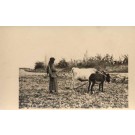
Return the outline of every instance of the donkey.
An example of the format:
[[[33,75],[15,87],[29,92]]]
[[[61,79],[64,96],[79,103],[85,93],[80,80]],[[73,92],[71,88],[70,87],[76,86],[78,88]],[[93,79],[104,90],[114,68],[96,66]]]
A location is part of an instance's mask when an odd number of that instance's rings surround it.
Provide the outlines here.
[[[93,86],[96,84],[94,83],[99,83],[99,92],[101,87],[102,87],[102,93],[103,91],[103,85],[106,80],[109,84],[110,80],[110,75],[104,72],[104,71],[102,72],[98,72],[94,73],[89,76],[89,80],[88,93],[90,92],[90,85],[91,87],[91,94],[93,94]],[[92,82],[92,86],[91,84]]]

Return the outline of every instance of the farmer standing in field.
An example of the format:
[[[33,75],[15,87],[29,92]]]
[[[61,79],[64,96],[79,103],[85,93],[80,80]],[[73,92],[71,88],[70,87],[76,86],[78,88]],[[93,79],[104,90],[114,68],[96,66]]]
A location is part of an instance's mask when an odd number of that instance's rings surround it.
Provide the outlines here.
[[[47,74],[49,74],[49,92],[52,93],[53,93],[53,91],[56,93],[58,93],[58,89],[57,78],[57,74],[56,73],[57,71],[54,65],[55,58],[51,57],[48,64],[47,69]]]

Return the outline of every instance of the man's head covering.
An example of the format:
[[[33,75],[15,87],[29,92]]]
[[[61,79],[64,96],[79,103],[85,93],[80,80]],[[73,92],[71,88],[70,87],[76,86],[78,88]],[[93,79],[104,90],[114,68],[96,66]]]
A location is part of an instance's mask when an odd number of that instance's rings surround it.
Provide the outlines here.
[[[54,56],[53,58],[52,56],[50,59],[50,62],[54,62],[55,60]]]

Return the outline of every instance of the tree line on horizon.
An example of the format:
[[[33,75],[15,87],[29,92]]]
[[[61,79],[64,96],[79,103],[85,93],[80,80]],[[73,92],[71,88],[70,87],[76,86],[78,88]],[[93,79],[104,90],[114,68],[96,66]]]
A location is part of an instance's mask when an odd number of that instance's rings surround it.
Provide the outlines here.
[[[59,61],[59,62],[55,64],[57,68],[69,68],[76,67],[83,68],[102,67],[110,66],[121,65],[128,65],[128,56],[127,54],[123,55],[120,56],[118,60],[115,60],[113,56],[113,55],[106,54],[105,56],[101,56],[100,54],[95,55],[97,56],[92,57],[88,57],[86,53],[85,52],[83,59],[81,60],[76,60],[70,59],[72,60],[68,61],[64,58]],[[42,62],[39,61],[35,63],[35,70],[38,69],[46,69],[47,64],[46,66],[44,62]]]

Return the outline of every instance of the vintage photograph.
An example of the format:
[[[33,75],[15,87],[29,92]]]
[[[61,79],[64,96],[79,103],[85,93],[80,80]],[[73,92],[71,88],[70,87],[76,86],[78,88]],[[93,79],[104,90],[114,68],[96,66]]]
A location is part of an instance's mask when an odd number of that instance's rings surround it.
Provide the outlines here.
[[[128,49],[125,47],[128,46],[126,39],[127,33],[133,28],[127,27],[88,27],[22,27],[16,28],[18,39],[19,44],[21,47],[21,52],[19,59],[19,74],[18,78],[19,84],[19,109],[119,109],[128,108],[128,58]]]

